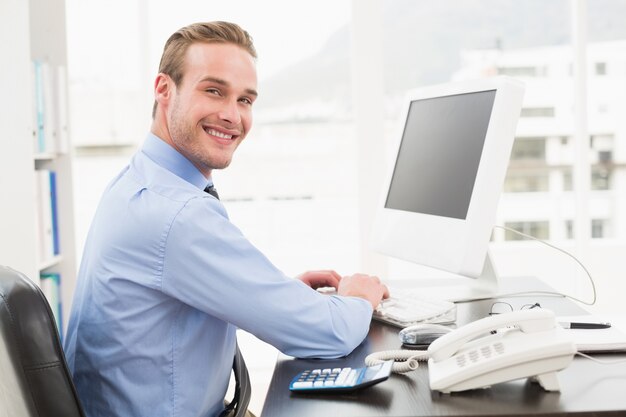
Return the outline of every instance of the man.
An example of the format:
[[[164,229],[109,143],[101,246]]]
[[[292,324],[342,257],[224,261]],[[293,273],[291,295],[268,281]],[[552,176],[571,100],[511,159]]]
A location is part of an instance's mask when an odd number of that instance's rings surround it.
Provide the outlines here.
[[[328,358],[349,354],[367,335],[372,310],[389,293],[376,277],[359,274],[342,278],[334,271],[306,272],[297,279],[287,277],[267,260],[228,219],[224,206],[204,189],[212,185],[211,172],[228,166],[238,145],[243,141],[252,126],[252,107],[257,95],[255,52],[250,36],[236,25],[223,22],[193,24],[174,33],[166,43],[154,87],[155,101],[151,131],[140,151],[106,189],[91,226],[82,261],[66,339],[66,355],[80,397],[89,417],[104,416],[192,417],[217,415],[222,411],[236,347],[236,328],[244,329],[292,356]],[[311,289],[323,286],[336,286],[338,295],[325,296]]]

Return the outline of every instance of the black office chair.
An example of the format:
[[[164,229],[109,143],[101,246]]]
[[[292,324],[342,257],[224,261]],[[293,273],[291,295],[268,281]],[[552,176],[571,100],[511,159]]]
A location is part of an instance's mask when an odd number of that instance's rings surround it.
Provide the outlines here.
[[[24,275],[8,267],[0,266],[0,415],[15,417],[85,417],[67,366],[52,312],[45,297],[39,288]]]

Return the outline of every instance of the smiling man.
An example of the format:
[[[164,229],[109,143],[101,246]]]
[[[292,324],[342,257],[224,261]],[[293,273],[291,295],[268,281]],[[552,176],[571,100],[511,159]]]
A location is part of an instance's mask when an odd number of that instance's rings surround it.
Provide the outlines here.
[[[166,67],[155,80],[156,109],[152,132],[190,160],[203,175],[210,178],[212,169],[221,169],[228,166],[235,150],[250,130],[252,123],[252,105],[257,96],[256,88],[257,84],[254,57],[250,51],[229,43],[194,43],[187,48],[186,56],[173,64],[179,67],[171,70],[174,75],[170,75]],[[177,73],[184,68],[185,78]]]
[[[226,168],[252,127],[252,106],[257,96],[256,55],[250,36],[237,25],[222,22],[192,24],[174,33],[166,43],[154,87],[153,125],[142,147],[106,189],[93,220],[85,247],[65,343],[66,356],[81,400],[88,416],[179,417],[217,416],[223,413],[225,396],[236,351],[236,328],[244,329],[292,356],[330,358],[346,355],[362,342],[368,331],[372,310],[388,292],[376,277],[360,274],[343,277],[333,271],[310,271],[297,278],[287,277],[253,246],[229,220],[225,208],[214,193],[204,192],[212,186],[212,170]],[[322,286],[336,286],[338,295],[324,296],[313,289]]]

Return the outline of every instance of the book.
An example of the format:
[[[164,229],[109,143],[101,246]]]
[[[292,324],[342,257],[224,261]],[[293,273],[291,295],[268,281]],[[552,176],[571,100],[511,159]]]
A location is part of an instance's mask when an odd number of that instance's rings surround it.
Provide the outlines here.
[[[35,138],[34,148],[35,152],[42,152],[45,148],[44,119],[45,119],[44,112],[44,97],[43,74],[43,66],[42,62],[38,60],[34,60],[33,62],[34,94],[34,100]]]
[[[578,350],[585,353],[600,352],[621,352],[626,351],[626,333],[620,330],[619,326],[611,325],[611,327],[602,329],[566,329],[567,334],[571,335]],[[557,318],[557,322],[599,323],[610,323],[611,321],[595,315],[580,315],[576,316],[562,316]]]
[[[65,112],[67,106],[65,93],[66,85],[66,76],[64,67],[60,69],[51,65],[48,61],[34,60],[32,64],[32,76],[34,87],[34,106],[33,110],[34,136],[34,153],[54,153],[58,151],[60,146],[66,146],[63,142],[67,140],[62,134],[67,135],[67,116]],[[57,110],[62,107],[64,112],[59,115]],[[64,132],[59,131],[63,125]]]
[[[60,255],[59,232],[58,219],[57,196],[57,190],[56,171],[49,171],[50,193],[50,201],[52,221],[52,244],[53,256]]]
[[[57,120],[56,121],[56,151],[60,153],[67,153],[69,149],[69,137],[68,105],[67,100],[67,70],[65,66],[57,66],[55,72],[56,72],[55,95],[56,100],[55,103]]]
[[[52,153],[56,152],[57,134],[57,120],[56,112],[57,106],[55,96],[55,86],[56,82],[55,75],[55,69],[48,61],[43,61],[41,67],[41,77],[43,92],[43,148],[39,151],[46,153]]]
[[[51,308],[59,334],[62,335],[63,322],[62,311],[61,286],[61,277],[59,273],[53,272],[49,273],[40,273],[40,287],[46,298]]]
[[[40,74],[38,77],[39,67],[38,61],[34,60],[31,62],[30,73],[32,90],[31,111],[31,131],[33,143],[33,152],[36,153],[39,151],[39,118],[40,100],[39,96],[40,92],[39,83]],[[43,115],[41,115],[41,120],[43,120]]]
[[[38,215],[37,222],[39,226],[38,234],[39,244],[39,260],[40,264],[46,263],[55,256],[54,250],[53,221],[52,196],[51,191],[50,170],[36,170],[37,203]]]

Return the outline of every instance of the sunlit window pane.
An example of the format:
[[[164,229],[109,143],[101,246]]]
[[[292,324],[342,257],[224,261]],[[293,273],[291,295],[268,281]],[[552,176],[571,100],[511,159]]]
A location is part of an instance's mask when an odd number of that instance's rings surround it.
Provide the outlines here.
[[[535,238],[544,240],[549,239],[549,221],[519,221],[517,222],[508,222],[504,225],[509,228],[533,237]],[[514,240],[526,240],[527,238],[510,230],[505,230],[505,240],[509,241]]]

